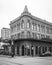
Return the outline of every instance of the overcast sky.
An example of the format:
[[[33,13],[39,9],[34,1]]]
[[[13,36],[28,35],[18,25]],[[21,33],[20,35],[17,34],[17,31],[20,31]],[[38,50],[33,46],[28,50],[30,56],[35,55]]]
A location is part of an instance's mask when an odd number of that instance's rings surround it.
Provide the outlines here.
[[[11,21],[17,17],[20,16],[24,9],[25,5],[27,5],[27,7],[30,13],[33,15],[42,19],[44,19],[50,22],[52,22],[52,0],[0,0],[0,37],[1,35],[1,28],[5,27],[9,28],[10,26],[9,25],[10,21]]]

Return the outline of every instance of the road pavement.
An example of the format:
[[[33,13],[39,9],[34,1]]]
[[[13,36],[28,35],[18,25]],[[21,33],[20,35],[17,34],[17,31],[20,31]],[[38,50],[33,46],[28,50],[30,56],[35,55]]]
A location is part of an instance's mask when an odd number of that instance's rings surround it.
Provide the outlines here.
[[[0,65],[52,65],[52,57],[33,57],[21,56],[16,56],[13,58],[10,56],[0,56]]]

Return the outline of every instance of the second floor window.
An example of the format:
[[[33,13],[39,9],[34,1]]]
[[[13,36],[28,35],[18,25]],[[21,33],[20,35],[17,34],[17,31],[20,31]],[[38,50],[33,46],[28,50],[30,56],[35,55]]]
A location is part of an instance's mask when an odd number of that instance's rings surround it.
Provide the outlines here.
[[[50,28],[50,34],[52,34],[52,28]]]
[[[41,32],[44,33],[45,33],[45,26],[41,25]]]
[[[49,33],[49,27],[46,27],[46,33],[50,34]]]
[[[37,27],[37,31],[41,32],[40,31],[40,25],[38,23]]]
[[[40,34],[37,34],[37,39],[40,39]]]
[[[34,23],[32,23],[32,31],[34,28]]]
[[[27,28],[30,28],[30,20],[28,18],[27,24]]]
[[[14,25],[14,31],[16,31],[16,25]]]
[[[22,20],[21,25],[22,30],[24,27],[24,20]]]
[[[37,30],[37,24],[36,23],[32,23],[32,30],[38,31]]]
[[[17,30],[20,30],[20,23],[18,23],[17,26]]]

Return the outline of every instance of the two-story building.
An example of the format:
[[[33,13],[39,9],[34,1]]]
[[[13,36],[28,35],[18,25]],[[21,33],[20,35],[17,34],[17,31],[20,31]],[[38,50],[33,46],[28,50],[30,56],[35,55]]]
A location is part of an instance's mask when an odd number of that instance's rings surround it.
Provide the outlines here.
[[[13,41],[15,48],[15,55],[23,55],[21,56],[27,55],[31,56],[33,54],[35,56],[41,54],[39,53],[43,53],[47,51],[48,51],[52,52],[52,41],[50,40],[51,41],[47,40],[47,41],[44,39],[52,39],[52,23],[47,22],[49,21],[43,20],[41,19],[32,15],[31,16],[31,12],[30,14],[27,8],[27,6],[25,6],[24,10],[21,15],[22,16],[17,17],[17,18],[10,22],[11,36],[11,38]]]

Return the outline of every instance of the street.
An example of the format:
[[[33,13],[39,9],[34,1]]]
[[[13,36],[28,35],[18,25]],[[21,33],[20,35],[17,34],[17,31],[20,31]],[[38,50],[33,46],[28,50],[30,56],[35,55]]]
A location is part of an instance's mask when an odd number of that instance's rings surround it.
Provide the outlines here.
[[[52,57],[33,57],[21,56],[16,56],[13,58],[9,56],[0,56],[0,65],[52,65]]]

